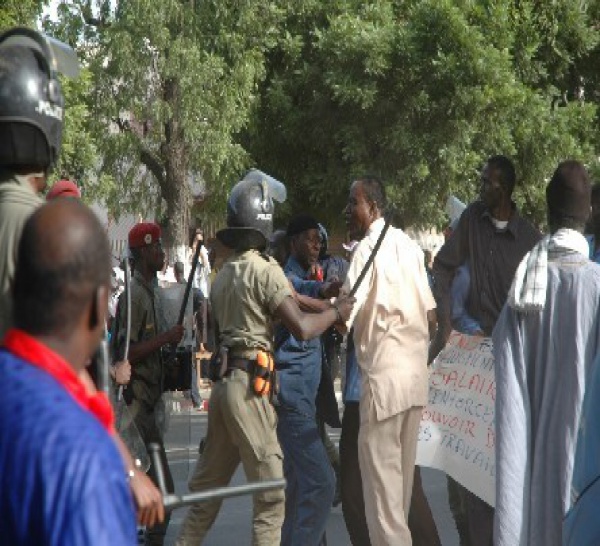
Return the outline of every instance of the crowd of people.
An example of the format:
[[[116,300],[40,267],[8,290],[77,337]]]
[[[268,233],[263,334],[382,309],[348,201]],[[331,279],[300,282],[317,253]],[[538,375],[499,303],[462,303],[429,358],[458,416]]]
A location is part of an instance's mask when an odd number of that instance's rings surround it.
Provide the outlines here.
[[[452,331],[493,340],[495,382],[495,503],[492,507],[448,475],[448,497],[462,546],[598,544],[600,527],[593,511],[600,497],[600,429],[595,422],[600,395],[600,185],[593,186],[584,164],[574,160],[561,161],[546,187],[548,234],[544,235],[520,214],[512,198],[517,176],[510,158],[495,154],[482,167],[480,198],[466,207],[434,258],[388,221],[385,185],[375,176],[358,177],[350,184],[344,215],[350,241],[345,257],[330,254],[326,228],[310,214],[296,213],[284,229],[273,231],[274,208],[286,199],[286,185],[253,169],[228,194],[226,227],[215,234],[228,253],[217,275],[201,229],[194,232],[186,260],[172,263],[173,283],[184,283],[194,255],[198,257],[193,296],[197,351],[213,350],[209,368],[211,383],[207,434],[189,486],[191,493],[228,485],[240,462],[249,482],[285,478],[286,488],[253,494],[252,541],[254,545],[315,546],[328,543],[325,531],[331,507],[340,501],[352,545],[431,545],[442,544],[415,464],[422,413],[428,402],[428,366],[445,346]],[[62,180],[47,191],[48,173],[59,157],[64,106],[57,70],[73,72],[78,62],[72,50],[28,29],[14,29],[0,36],[0,371],[5,394],[0,399],[0,544],[136,544],[136,524],[146,527],[145,543],[163,545],[169,520],[161,494],[175,492],[158,417],[169,356],[184,337],[183,324],[161,325],[159,274],[166,271],[161,228],[154,222],[137,223],[128,234],[129,255],[124,274],[112,268],[106,232],[73,183]],[[157,444],[161,468],[140,468],[127,438],[121,436],[107,391],[126,404],[142,444]],[[177,545],[201,544],[222,506],[215,500],[194,504],[186,514]],[[343,339],[347,340],[341,421],[334,389]],[[327,435],[326,426],[341,428],[339,452]],[[99,349],[110,336],[110,358]],[[160,473],[167,491],[158,490]]]

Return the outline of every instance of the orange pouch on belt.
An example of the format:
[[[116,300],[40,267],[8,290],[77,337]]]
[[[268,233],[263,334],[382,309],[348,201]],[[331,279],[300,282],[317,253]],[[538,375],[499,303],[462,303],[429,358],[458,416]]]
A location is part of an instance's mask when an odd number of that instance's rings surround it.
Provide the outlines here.
[[[273,357],[270,353],[263,351],[258,351],[254,367],[253,380],[253,387],[255,394],[262,396],[266,396],[271,394],[275,371]]]

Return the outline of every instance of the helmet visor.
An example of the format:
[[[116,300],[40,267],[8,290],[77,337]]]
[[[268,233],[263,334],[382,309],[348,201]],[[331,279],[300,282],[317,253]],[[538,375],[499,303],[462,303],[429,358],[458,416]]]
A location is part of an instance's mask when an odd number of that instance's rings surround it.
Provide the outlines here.
[[[80,70],[78,58],[74,50],[67,44],[44,34],[38,33],[30,29],[22,28],[15,28],[0,36],[0,45],[13,45],[24,46],[37,51],[41,53],[48,61],[50,69],[55,72],[59,72],[69,77],[73,78],[78,76]]]
[[[74,78],[78,76],[80,71],[80,67],[77,55],[73,49],[67,44],[48,36],[44,36],[53,54],[53,69],[71,78]]]
[[[261,171],[257,169],[251,169],[242,180],[260,183],[263,187],[263,191],[267,194],[263,195],[263,200],[267,200],[270,198],[282,204],[287,199],[287,190],[285,185],[281,182]]]

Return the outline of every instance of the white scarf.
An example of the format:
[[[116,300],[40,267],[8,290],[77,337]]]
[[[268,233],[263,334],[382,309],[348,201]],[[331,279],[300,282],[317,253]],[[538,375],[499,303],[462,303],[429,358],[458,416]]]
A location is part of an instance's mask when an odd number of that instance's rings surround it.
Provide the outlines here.
[[[522,260],[518,267],[509,292],[508,303],[514,309],[522,312],[541,311],[545,305],[548,275],[548,250],[563,249],[578,252],[587,258],[589,254],[589,244],[582,234],[574,230],[563,228],[556,231],[553,235],[544,237]]]

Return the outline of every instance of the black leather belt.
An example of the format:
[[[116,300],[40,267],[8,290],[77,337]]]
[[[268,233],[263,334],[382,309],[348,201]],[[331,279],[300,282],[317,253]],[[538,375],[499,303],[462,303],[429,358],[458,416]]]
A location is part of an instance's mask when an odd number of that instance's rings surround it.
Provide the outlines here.
[[[251,373],[254,365],[254,361],[252,360],[241,358],[234,357],[228,359],[227,365],[227,369],[224,375],[228,375],[232,370],[236,369],[241,370],[247,373]]]

